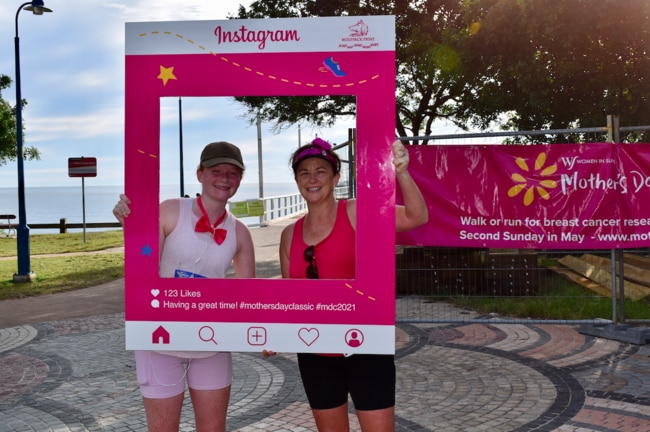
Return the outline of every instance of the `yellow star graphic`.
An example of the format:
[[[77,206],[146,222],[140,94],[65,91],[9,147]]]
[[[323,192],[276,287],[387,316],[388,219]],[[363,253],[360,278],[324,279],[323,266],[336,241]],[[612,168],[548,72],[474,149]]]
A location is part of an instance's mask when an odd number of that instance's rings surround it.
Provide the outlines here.
[[[171,79],[176,80],[177,79],[173,73],[174,67],[167,68],[161,65],[160,68],[160,73],[157,78],[163,80],[163,85],[166,86],[167,82]]]

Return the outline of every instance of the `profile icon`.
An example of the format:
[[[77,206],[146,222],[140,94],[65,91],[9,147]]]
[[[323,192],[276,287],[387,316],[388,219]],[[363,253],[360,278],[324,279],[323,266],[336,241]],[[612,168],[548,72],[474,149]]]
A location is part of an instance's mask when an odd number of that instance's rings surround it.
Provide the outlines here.
[[[362,332],[358,329],[351,329],[346,332],[345,337],[346,344],[350,347],[356,348],[362,345],[364,340],[364,336]]]

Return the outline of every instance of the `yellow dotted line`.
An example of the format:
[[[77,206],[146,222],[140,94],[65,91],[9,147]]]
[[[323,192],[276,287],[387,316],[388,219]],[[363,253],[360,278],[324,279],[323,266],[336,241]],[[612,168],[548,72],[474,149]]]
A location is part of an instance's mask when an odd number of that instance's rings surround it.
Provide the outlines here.
[[[157,156],[158,155],[149,153],[148,156],[152,158],[157,159]],[[138,149],[137,152],[141,154],[145,155],[148,154],[144,151],[140,149]]]
[[[241,68],[247,72],[254,73],[259,76],[268,78],[272,80],[278,80],[283,83],[292,84],[300,86],[326,88],[332,88],[351,87],[355,85],[361,85],[365,84],[369,81],[365,79],[355,82],[350,82],[343,84],[334,84],[332,85],[324,84],[304,83],[300,81],[291,81],[287,79],[268,74],[261,71],[257,71],[247,66],[244,66],[237,62],[233,61],[226,57],[220,55],[219,59],[236,67]],[[346,283],[346,288],[353,289],[356,294],[366,297],[372,301],[376,301],[375,297],[366,294],[362,291],[355,289],[350,284]],[[202,51],[208,51],[203,45],[196,45],[195,41],[190,39],[186,39],[180,34],[174,34],[177,38],[185,40],[189,43],[196,46]],[[152,31],[150,35],[160,35],[160,31]],[[375,75],[370,78],[371,81],[377,79],[380,75]],[[168,35],[172,35],[172,32],[166,31],[161,34]],[[143,37],[147,36],[147,33],[142,33],[138,36]],[[217,57],[216,53],[209,51],[212,56]],[[155,155],[150,154],[150,156],[155,158]],[[140,153],[144,154],[144,152],[139,150]]]
[[[266,77],[273,80],[279,80],[284,83],[297,85],[300,86],[326,88],[332,88],[351,87],[357,85],[362,85],[368,83],[369,79],[363,79],[356,82],[350,82],[343,84],[334,84],[332,85],[324,84],[304,83],[300,81],[291,81],[287,79],[274,76],[261,71],[257,71],[229,59],[227,57],[219,56],[222,61],[229,63],[236,67],[242,67],[245,71],[250,72],[262,77]],[[184,38],[184,36],[180,34],[174,34],[168,31],[161,32],[152,30],[151,35],[159,35],[163,34],[168,36],[173,35],[197,47],[202,51],[208,51],[213,56],[218,57],[217,53],[210,51],[202,45],[198,45],[193,40]],[[370,81],[375,80],[380,77],[379,75],[375,75],[370,78]],[[146,37],[148,33],[140,33],[139,37]]]
[[[346,282],[345,286],[350,289],[353,289],[356,294],[367,297],[370,300],[375,301],[376,299],[375,297],[368,295],[367,295],[362,291],[353,288],[353,286],[347,283]]]

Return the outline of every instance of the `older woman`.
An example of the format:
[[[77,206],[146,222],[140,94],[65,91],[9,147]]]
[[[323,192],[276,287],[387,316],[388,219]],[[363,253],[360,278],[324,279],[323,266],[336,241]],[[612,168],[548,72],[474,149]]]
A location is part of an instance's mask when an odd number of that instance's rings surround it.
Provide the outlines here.
[[[356,199],[337,201],[334,196],[334,190],[340,178],[340,160],[329,144],[321,139],[316,139],[309,144],[298,148],[291,157],[291,165],[298,188],[307,203],[308,211],[306,215],[284,229],[281,237],[280,250],[281,270],[283,278],[354,278],[356,263]],[[349,356],[300,353],[297,358],[303,383],[319,432],[349,432],[348,407],[348,394],[352,398],[362,430],[369,432],[394,432],[395,376],[394,356],[361,354]],[[396,206],[396,231],[402,231],[414,228],[427,222],[428,211],[422,195],[408,171],[408,152],[399,140],[391,145],[397,181],[404,198],[404,206]]]

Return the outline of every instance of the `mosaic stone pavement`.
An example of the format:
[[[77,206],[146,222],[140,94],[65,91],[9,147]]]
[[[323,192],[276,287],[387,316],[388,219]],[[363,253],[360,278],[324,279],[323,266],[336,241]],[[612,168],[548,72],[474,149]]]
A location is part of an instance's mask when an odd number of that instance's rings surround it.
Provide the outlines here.
[[[583,335],[570,325],[542,324],[483,324],[398,324],[396,334],[397,389],[396,426],[397,432],[416,431],[468,432],[489,431],[602,431],[650,431],[650,345],[641,346]],[[124,315],[120,313],[0,328],[0,432],[51,431],[146,431],[145,419],[135,375],[133,353],[124,350]],[[253,353],[235,353],[234,358],[234,376],[227,430],[245,432],[293,431],[298,432],[315,430],[297,370],[295,354],[284,354],[268,359]],[[194,431],[191,407],[186,397],[181,431]],[[352,413],[353,430],[360,430]]]

